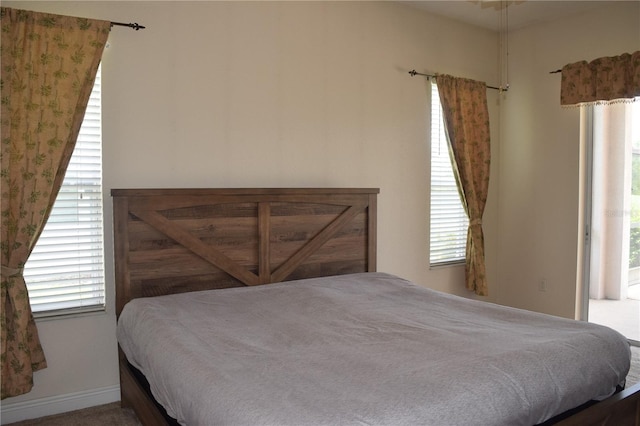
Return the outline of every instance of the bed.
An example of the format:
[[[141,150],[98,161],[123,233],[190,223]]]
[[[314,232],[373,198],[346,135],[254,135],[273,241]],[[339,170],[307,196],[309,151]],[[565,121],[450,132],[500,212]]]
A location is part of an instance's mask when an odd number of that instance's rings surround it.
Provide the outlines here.
[[[438,293],[395,276],[376,272],[377,189],[337,188],[295,189],[113,189],[115,266],[122,405],[133,407],[143,424],[235,425],[380,424],[606,424],[611,425],[640,424],[640,387],[621,390],[629,365],[629,349],[625,339],[607,328]]]

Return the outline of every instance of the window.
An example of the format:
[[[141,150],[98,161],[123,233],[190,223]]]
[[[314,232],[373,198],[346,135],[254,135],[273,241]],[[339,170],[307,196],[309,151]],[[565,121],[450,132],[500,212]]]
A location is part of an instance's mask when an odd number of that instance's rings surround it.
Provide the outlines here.
[[[33,311],[36,316],[58,315],[62,309],[67,313],[104,309],[104,281],[101,163],[101,70],[99,69],[75,148],[61,188],[48,221],[34,249],[25,266],[24,274]]]
[[[431,176],[430,217],[430,262],[432,266],[464,262],[465,258],[468,218],[462,204],[453,172],[445,130],[442,111],[436,82],[432,83],[431,105]]]

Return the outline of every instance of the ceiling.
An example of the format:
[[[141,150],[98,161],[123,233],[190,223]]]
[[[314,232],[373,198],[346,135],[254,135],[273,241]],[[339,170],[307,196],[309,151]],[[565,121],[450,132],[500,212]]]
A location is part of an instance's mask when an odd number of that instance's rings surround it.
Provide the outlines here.
[[[405,4],[422,9],[431,13],[496,31],[500,31],[501,21],[508,21],[508,31],[516,30],[533,24],[551,21],[569,16],[583,13],[590,10],[608,5],[614,0],[587,1],[573,0],[565,1],[543,0],[486,1],[480,0],[456,0],[442,1],[419,0],[415,1],[400,1]],[[506,14],[500,11],[506,7]],[[625,0],[629,1],[639,1],[637,0]]]

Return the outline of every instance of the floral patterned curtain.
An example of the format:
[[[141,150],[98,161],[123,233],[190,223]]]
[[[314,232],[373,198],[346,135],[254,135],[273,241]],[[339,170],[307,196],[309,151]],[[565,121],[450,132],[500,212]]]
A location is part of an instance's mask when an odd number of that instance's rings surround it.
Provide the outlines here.
[[[47,367],[30,306],[23,274],[23,268],[38,238],[52,207],[64,177],[84,115],[102,53],[110,30],[110,22],[32,12],[2,7],[1,12],[1,171],[0,176],[1,192],[1,293],[0,318],[2,353],[0,358],[2,379],[1,399],[29,392],[33,385],[33,371]]]
[[[607,103],[625,101],[629,101],[636,97],[640,96],[640,51],[630,54],[626,53],[619,56],[600,58],[590,62],[582,61],[566,65],[562,69],[561,92],[561,105],[576,105],[594,103]]]
[[[482,225],[482,218],[487,199],[490,167],[490,139],[489,116],[486,97],[486,83],[444,75],[438,75],[436,79],[444,116],[445,126],[454,172],[465,210],[469,218],[469,226],[467,235],[465,276],[467,288],[480,295],[487,296],[488,288],[485,269],[484,240]]]

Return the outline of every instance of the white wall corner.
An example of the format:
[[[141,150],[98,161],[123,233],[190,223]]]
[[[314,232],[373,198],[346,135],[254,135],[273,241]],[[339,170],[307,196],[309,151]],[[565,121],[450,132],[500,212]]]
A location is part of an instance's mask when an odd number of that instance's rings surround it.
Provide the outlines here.
[[[2,404],[0,407],[0,424],[4,425],[20,421],[58,414],[81,409],[115,402],[120,400],[120,389],[119,385],[112,386],[68,394],[9,404]]]

